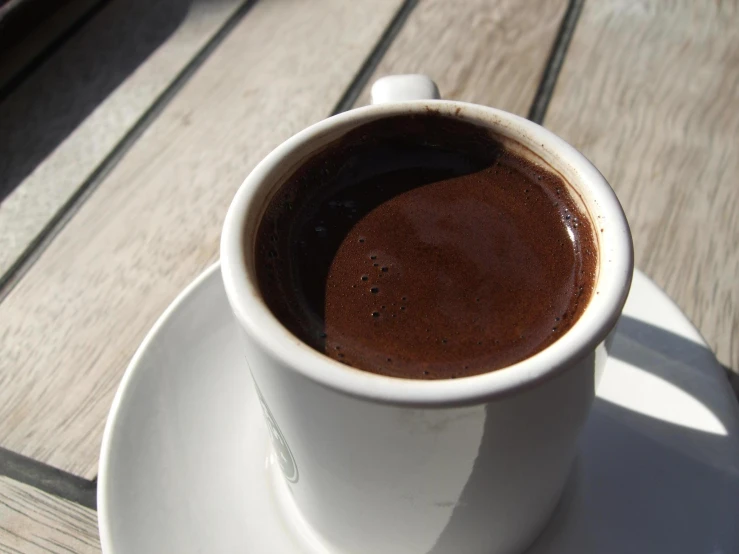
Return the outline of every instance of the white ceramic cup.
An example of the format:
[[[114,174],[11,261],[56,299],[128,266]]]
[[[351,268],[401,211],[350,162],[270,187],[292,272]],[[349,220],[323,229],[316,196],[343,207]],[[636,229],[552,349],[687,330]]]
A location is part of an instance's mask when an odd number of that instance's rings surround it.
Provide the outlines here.
[[[272,440],[273,450],[289,490],[287,513],[309,536],[315,549],[328,552],[368,554],[389,553],[499,554],[521,552],[538,536],[556,506],[576,452],[577,439],[593,400],[597,377],[605,362],[608,338],[620,314],[630,286],[633,264],[631,235],[622,208],[606,180],[585,157],[560,138],[536,124],[515,115],[479,105],[439,100],[436,86],[425,76],[409,75],[383,78],[373,86],[373,106],[355,109],[316,123],[278,146],[248,176],[234,198],[226,218],[221,243],[222,271],[228,298],[243,336],[245,356],[257,387]],[[493,130],[509,147],[561,174],[590,218],[597,236],[599,263],[593,295],[581,317],[565,335],[544,350],[512,366],[481,375],[452,380],[407,380],[373,374],[338,363],[301,342],[276,319],[262,299],[255,274],[255,234],[266,206],[273,194],[301,163],[349,131],[371,121],[396,115],[422,113],[429,110]]]

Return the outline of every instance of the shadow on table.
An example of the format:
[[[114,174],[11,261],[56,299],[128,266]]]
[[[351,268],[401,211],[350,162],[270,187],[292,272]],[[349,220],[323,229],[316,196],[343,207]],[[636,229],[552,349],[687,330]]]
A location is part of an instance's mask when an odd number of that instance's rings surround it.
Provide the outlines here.
[[[624,315],[620,321],[610,356],[667,383],[662,385],[691,406],[691,418],[684,425],[658,418],[665,412],[656,405],[654,416],[635,411],[602,398],[596,399],[581,440],[580,452],[564,495],[551,521],[527,554],[734,554],[739,544],[739,455],[737,432],[739,417],[736,401],[721,371],[712,353],[702,346],[670,332]],[[452,517],[436,545],[444,544],[444,538],[465,532],[460,523],[465,509],[485,504],[475,489],[475,472],[486,466],[486,461],[500,454],[490,450],[479,453],[471,476]],[[667,411],[672,421],[680,421],[680,415]],[[607,372],[619,371],[619,364],[614,364]]]
[[[222,0],[112,0],[68,41],[4,99],[0,105],[0,202],[19,184],[130,75],[161,45],[173,34],[192,9],[207,10],[207,4],[217,3]]]

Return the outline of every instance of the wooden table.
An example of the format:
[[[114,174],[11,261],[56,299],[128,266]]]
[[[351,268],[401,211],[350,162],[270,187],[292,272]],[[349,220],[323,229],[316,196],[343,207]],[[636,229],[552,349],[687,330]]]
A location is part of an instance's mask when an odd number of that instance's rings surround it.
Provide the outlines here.
[[[645,0],[467,0],[379,0],[352,2],[345,0],[161,0],[71,0],[23,42],[0,56],[0,511],[0,552],[100,552],[95,515],[95,480],[102,429],[115,389],[136,347],[160,313],[186,284],[217,258],[219,234],[227,206],[244,176],[269,150],[300,129],[331,114],[367,103],[369,84],[384,74],[420,72],[433,76],[445,97],[495,106],[537,120],[582,150],[608,178],[626,209],[634,234],[637,265],[663,287],[692,319],[731,376],[739,364],[739,1]]]

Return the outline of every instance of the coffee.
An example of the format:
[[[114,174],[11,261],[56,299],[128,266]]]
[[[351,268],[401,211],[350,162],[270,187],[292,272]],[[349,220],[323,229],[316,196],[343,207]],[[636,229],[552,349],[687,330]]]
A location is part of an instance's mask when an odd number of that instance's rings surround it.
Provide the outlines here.
[[[359,369],[400,378],[423,379],[457,378],[497,370],[534,355],[561,337],[581,315],[592,293],[597,267],[597,253],[592,226],[563,180],[550,169],[514,153],[486,129],[430,112],[424,115],[399,116],[372,122],[352,131],[311,157],[287,179],[268,204],[256,237],[256,262],[258,283],[266,303],[283,325],[304,342],[334,359]]]

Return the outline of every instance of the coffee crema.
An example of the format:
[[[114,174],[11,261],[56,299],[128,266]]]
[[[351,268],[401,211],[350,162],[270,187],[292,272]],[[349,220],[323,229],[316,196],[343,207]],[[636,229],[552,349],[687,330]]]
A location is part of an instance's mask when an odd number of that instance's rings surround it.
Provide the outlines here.
[[[395,116],[363,125],[318,152],[289,177],[269,202],[257,232],[255,253],[258,283],[267,306],[287,329],[311,347],[339,361],[362,370],[395,377],[415,379],[443,379],[470,376],[500,369],[532,356],[560,338],[582,314],[592,294],[597,270],[597,249],[590,219],[581,211],[563,180],[549,169],[511,152],[485,128],[430,112],[423,115]]]

